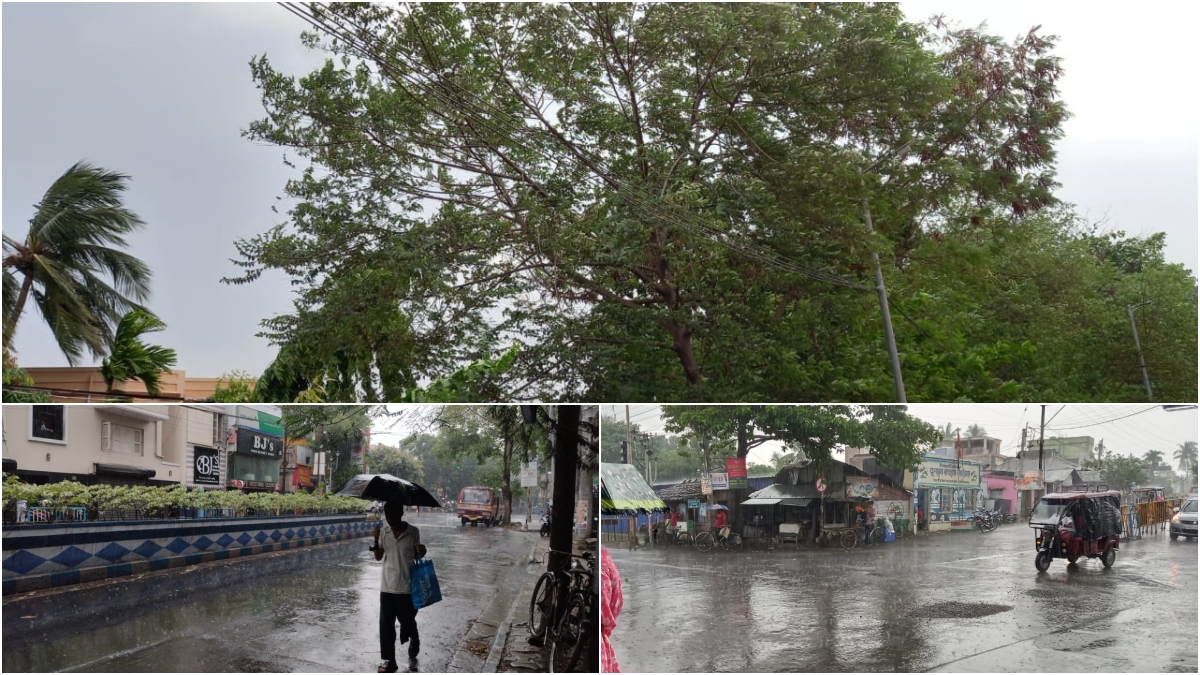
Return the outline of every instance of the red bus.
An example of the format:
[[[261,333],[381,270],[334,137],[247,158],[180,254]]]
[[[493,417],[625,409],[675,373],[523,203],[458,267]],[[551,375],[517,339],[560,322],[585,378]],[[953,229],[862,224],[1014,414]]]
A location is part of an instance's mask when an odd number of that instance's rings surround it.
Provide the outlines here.
[[[457,507],[457,515],[461,521],[461,525],[465,526],[469,521],[474,527],[481,523],[487,526],[497,525],[501,522],[499,500],[495,491],[490,488],[481,486],[467,486],[460,491]]]

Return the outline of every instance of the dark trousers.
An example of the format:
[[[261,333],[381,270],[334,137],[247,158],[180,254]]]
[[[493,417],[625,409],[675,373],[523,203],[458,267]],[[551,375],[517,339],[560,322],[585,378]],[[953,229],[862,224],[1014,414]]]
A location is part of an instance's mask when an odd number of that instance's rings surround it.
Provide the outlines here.
[[[397,594],[380,592],[380,636],[381,658],[392,663],[396,663],[396,631],[395,626],[398,619],[400,626],[400,636],[402,643],[418,638],[418,631],[416,621],[417,610],[413,607],[411,594]]]

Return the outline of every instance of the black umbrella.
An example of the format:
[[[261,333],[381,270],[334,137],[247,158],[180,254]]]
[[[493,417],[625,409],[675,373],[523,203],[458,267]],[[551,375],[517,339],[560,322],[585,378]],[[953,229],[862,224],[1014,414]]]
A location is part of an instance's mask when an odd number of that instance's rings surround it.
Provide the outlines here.
[[[438,508],[442,505],[424,488],[410,481],[387,474],[360,474],[349,480],[336,494],[364,499],[398,503],[404,505]]]

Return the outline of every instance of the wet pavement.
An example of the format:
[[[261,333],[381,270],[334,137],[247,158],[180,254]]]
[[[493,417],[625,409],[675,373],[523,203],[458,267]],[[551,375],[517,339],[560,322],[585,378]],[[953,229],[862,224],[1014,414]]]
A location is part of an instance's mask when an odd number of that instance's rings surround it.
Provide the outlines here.
[[[374,672],[379,663],[378,616],[380,565],[366,549],[370,539],[356,540],[141,575],[125,579],[6,597],[3,610],[3,670],[7,672],[49,671],[146,672]],[[479,670],[494,631],[475,625],[483,614],[507,612],[525,574],[527,560],[537,535],[492,528],[461,527],[452,515],[434,512],[408,519],[418,526],[437,571],[444,600],[418,613],[422,652],[416,662],[406,660],[407,647],[398,645],[401,671],[447,672]]]
[[[618,662],[623,672],[919,672],[1197,672],[1197,542],[1171,542],[1164,533],[1122,543],[1114,568],[1105,571],[1099,560],[1081,560],[1076,569],[1057,559],[1046,574],[1034,568],[1033,531],[1024,524],[1009,524],[992,533],[944,533],[848,551],[789,545],[777,550],[703,553],[682,547],[627,550],[620,544],[608,548],[622,576],[625,603],[612,638]]]

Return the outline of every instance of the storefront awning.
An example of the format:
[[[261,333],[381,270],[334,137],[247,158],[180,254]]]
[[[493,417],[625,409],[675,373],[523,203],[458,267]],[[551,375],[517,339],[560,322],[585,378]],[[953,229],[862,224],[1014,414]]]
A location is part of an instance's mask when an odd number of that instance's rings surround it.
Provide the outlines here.
[[[810,503],[811,499],[789,498],[752,498],[740,503],[744,506],[756,506],[777,505],[802,507],[806,506]]]
[[[102,474],[126,476],[149,479],[156,475],[156,470],[147,468],[135,467],[119,465],[95,463],[95,474]]]

